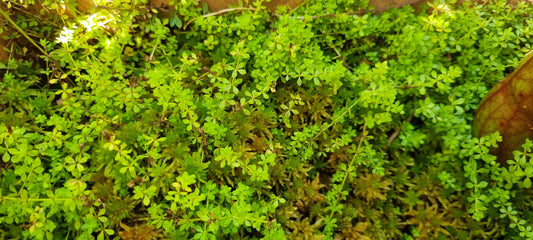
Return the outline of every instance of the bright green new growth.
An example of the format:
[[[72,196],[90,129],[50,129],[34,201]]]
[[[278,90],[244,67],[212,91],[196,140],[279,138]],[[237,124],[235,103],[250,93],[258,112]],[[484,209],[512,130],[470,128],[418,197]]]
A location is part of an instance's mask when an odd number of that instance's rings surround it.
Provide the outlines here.
[[[144,1],[115,1],[66,23],[65,28],[54,28],[54,41],[41,39],[40,43],[47,54],[39,64],[15,59],[1,66],[0,103],[0,238],[53,239],[264,239],[526,239],[532,238],[531,155],[532,142],[527,141],[506,167],[500,167],[488,150],[502,140],[497,133],[478,138],[471,136],[474,113],[488,90],[516,67],[533,42],[531,5],[520,4],[513,9],[502,1],[484,5],[433,5],[432,13],[416,12],[408,6],[378,14],[354,14],[365,7],[364,2],[348,0],[311,0],[295,11],[272,13],[255,4],[219,15],[207,13],[195,0],[176,1],[175,12],[147,10]],[[24,25],[25,17],[10,16],[29,33],[42,26]],[[54,1],[46,1],[47,7],[56,6]]]

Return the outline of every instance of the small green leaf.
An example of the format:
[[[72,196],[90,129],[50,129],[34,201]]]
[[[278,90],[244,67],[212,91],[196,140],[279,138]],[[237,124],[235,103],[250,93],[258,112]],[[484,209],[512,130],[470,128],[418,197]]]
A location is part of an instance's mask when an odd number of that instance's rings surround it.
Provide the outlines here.
[[[529,177],[525,178],[525,179],[523,183],[525,188],[530,188],[531,186],[531,181]]]
[[[183,24],[181,20],[178,16],[177,13],[175,14],[171,17],[170,24],[171,27],[176,27],[180,28],[184,25]]]

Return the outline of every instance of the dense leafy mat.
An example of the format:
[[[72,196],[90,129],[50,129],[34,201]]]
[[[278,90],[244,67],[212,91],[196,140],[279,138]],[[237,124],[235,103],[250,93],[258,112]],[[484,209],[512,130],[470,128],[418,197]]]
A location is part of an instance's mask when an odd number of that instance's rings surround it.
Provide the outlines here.
[[[476,107],[492,86],[517,67],[521,58],[532,48],[532,6],[520,4],[513,9],[502,1],[489,4],[432,5],[431,10],[416,13],[408,6],[378,14],[361,12],[366,3],[352,0],[311,0],[296,10],[273,13],[256,4],[210,14],[193,0],[177,1],[173,12],[146,8],[146,3],[134,1],[115,1],[72,19],[55,20],[64,24],[63,28],[41,21],[11,14],[12,21],[31,34],[44,25],[58,33],[53,40],[40,39],[41,63],[13,59],[1,65],[0,100],[0,238],[57,239],[359,239],[494,239],[499,237],[531,239],[533,207],[531,184],[533,173],[530,141],[503,167],[488,152],[501,138],[497,133],[481,138],[472,137],[472,124]],[[55,1],[46,1],[48,7],[58,6]]]

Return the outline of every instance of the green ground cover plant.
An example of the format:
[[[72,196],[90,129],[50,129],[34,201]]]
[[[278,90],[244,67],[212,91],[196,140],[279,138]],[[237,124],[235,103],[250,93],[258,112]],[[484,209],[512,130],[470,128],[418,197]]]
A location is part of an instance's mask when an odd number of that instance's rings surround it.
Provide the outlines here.
[[[295,10],[268,11],[257,2],[213,14],[195,0],[171,1],[172,9],[152,9],[142,0],[109,2],[73,18],[54,16],[49,23],[19,12],[1,10],[7,20],[3,30],[16,26],[39,47],[36,61],[14,58],[0,65],[0,195],[0,239],[460,239],[532,239],[533,193],[531,187],[533,142],[527,141],[503,167],[489,151],[502,140],[498,132],[479,138],[473,136],[472,125],[476,108],[492,87],[518,66],[522,57],[533,48],[533,6],[524,3],[509,7],[505,2],[429,4],[426,10],[415,12],[409,5],[377,14],[367,10],[367,1],[339,0],[310,0]],[[58,2],[50,0],[40,4],[57,10]],[[21,37],[17,29],[5,38]]]

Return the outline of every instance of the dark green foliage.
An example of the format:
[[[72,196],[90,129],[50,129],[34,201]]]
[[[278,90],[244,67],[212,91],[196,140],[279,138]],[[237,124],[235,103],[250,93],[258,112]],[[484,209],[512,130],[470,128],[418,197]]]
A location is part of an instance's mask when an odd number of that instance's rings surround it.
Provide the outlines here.
[[[432,11],[416,13],[408,6],[378,14],[349,14],[365,8],[365,1],[310,0],[304,6],[286,14],[272,13],[255,4],[216,15],[204,13],[196,0],[176,1],[176,14],[159,13],[141,3],[116,1],[95,9],[94,15],[80,16],[58,31],[56,41],[40,41],[50,56],[42,56],[44,66],[15,59],[1,66],[0,99],[0,235],[4,238],[51,239],[111,239],[141,237],[145,239],[457,239],[531,238],[531,211],[532,143],[528,141],[506,168],[500,166],[488,149],[500,141],[498,133],[480,138],[472,137],[473,115],[482,98],[495,83],[513,70],[533,42],[530,17],[533,7],[521,3],[514,9],[500,1],[489,4],[433,5]]]

